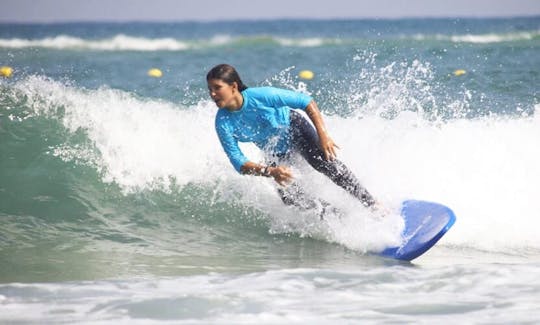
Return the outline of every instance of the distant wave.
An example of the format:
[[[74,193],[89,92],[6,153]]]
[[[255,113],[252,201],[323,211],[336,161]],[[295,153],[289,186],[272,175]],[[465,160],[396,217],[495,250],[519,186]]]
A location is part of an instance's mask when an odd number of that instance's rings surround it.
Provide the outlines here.
[[[109,38],[93,40],[64,35],[39,39],[24,39],[20,38],[4,39],[0,39],[0,48],[39,48],[83,50],[112,51],[182,51],[186,50],[236,45],[243,46],[254,44],[274,44],[282,46],[299,47],[313,47],[322,46],[328,44],[337,44],[342,42],[338,39],[310,38],[288,38],[262,35],[245,37],[235,37],[227,35],[217,35],[209,39],[187,40],[180,40],[172,38],[154,38],[136,37],[120,34]]]
[[[20,38],[0,39],[0,48],[45,48],[63,50],[126,51],[180,51],[229,46],[248,46],[266,44],[287,47],[315,47],[361,43],[367,39],[357,39],[314,37],[296,38],[271,35],[236,36],[226,35],[216,35],[207,39],[182,40],[169,37],[159,38],[150,38],[130,36],[122,34],[118,34],[109,38],[99,39],[87,39],[65,35],[61,35],[39,39],[26,39]],[[540,30],[509,33],[469,34],[457,35],[431,34],[404,35],[397,38],[402,40],[429,41],[437,41],[463,43],[476,43],[481,44],[507,42],[526,41],[540,38]]]
[[[483,43],[492,43],[505,42],[522,41],[531,40],[540,37],[540,31],[535,31],[533,32],[522,32],[502,34],[491,34],[475,35],[471,34],[463,35],[452,36],[451,40],[455,42]]]
[[[451,35],[426,35],[420,34],[413,37],[416,40],[428,40],[432,39],[440,41],[449,41],[457,43],[471,43],[484,44],[493,43],[510,42],[525,41],[540,38],[540,30],[538,31],[528,31],[509,33],[499,33],[477,34]]]
[[[102,50],[115,51],[119,50],[150,51],[162,50],[179,51],[188,49],[189,45],[185,42],[179,41],[172,38],[146,39],[148,38],[133,37],[121,34],[111,38],[96,40],[92,40],[63,35],[41,39],[33,40],[16,38],[12,39],[0,39],[0,47],[11,48],[23,48],[36,47],[58,49],[79,49]]]

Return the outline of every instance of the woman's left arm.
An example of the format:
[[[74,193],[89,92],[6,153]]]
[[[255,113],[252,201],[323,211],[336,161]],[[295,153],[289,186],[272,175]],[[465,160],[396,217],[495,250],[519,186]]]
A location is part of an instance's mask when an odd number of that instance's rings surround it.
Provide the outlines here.
[[[326,160],[332,160],[336,158],[336,148],[340,148],[334,142],[327,132],[322,116],[315,101],[312,100],[306,108],[306,113],[313,123],[315,127],[318,134],[321,148],[323,151]]]

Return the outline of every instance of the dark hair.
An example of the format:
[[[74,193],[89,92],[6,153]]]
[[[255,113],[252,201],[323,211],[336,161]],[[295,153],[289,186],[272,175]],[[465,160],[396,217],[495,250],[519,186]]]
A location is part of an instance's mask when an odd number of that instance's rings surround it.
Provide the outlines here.
[[[216,79],[221,80],[227,84],[231,85],[236,81],[239,91],[242,91],[248,88],[242,81],[238,73],[234,67],[230,65],[226,64],[219,64],[214,67],[207,73],[206,80],[208,81],[212,79]]]

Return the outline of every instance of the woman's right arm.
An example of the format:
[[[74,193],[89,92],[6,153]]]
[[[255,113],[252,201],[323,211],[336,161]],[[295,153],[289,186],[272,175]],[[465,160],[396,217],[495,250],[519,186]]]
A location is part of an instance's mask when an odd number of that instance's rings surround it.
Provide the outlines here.
[[[287,167],[283,166],[275,166],[277,167],[263,165],[252,162],[247,159],[238,146],[238,142],[232,135],[229,129],[223,124],[224,122],[216,118],[216,130],[220,141],[224,150],[235,169],[242,174],[266,176],[267,177],[271,177],[279,184],[283,186],[292,181],[293,178],[291,170]]]
[[[260,164],[255,163],[248,160],[241,168],[242,175],[243,174],[262,176],[271,177],[280,185],[285,186],[293,180],[293,176],[291,171],[289,167],[283,166],[268,166]]]

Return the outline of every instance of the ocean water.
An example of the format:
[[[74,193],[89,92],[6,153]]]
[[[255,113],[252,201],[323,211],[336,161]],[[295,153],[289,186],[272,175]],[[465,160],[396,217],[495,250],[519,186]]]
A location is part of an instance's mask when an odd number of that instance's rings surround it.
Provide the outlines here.
[[[0,24],[0,64],[14,68],[13,77],[0,79],[0,323],[252,324],[257,323],[434,323],[531,324],[540,322],[540,229],[538,200],[540,177],[540,17],[503,19],[435,19],[300,21],[292,20],[197,23],[83,23],[34,25]],[[226,159],[212,127],[216,108],[207,95],[205,74],[213,65],[225,62],[236,66],[248,86],[272,85],[312,94],[323,112],[329,131],[340,147],[338,155],[390,211],[397,211],[405,198],[441,202],[455,211],[457,222],[434,248],[409,264],[372,255],[399,239],[399,218],[393,214],[383,218],[363,207],[323,177],[300,164],[294,171],[300,183],[346,212],[344,216],[320,221],[318,216],[283,206],[270,179],[237,175]],[[263,159],[257,148],[245,144],[244,149],[252,160]],[[298,71],[313,70],[314,80],[299,79]],[[163,70],[161,79],[147,76],[150,67]]]

